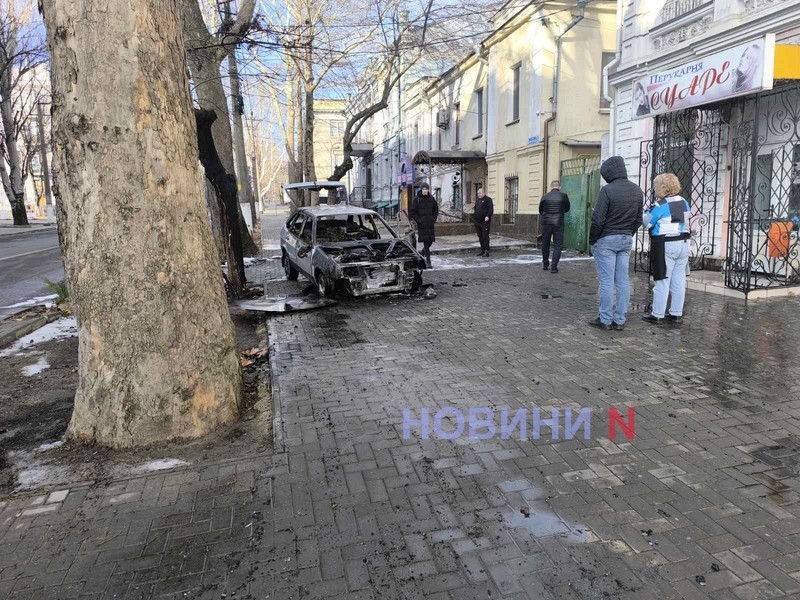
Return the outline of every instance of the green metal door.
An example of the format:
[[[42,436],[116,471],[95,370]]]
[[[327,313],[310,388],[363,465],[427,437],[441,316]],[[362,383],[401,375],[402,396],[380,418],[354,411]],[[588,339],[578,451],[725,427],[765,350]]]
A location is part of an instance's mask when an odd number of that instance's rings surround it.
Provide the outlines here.
[[[561,191],[569,196],[571,209],[565,216],[564,248],[578,251],[584,253],[590,253],[588,244],[592,205],[596,198],[600,188],[600,176],[599,172],[600,156],[588,156],[562,161],[561,166]]]

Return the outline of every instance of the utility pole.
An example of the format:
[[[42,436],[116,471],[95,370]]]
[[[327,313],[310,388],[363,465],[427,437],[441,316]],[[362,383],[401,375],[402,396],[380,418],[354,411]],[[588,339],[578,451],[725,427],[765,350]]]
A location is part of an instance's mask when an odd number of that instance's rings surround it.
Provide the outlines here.
[[[42,175],[44,182],[46,202],[47,207],[53,207],[53,202],[48,160],[44,132],[44,122],[41,102],[37,102],[37,120],[39,147],[42,170]]]
[[[258,150],[255,132],[255,123],[253,113],[251,108],[250,119],[250,126],[252,146],[253,152],[251,156],[251,162],[253,166],[253,192],[259,207],[259,211],[263,211],[259,188],[259,176],[260,178],[258,167]]]
[[[240,88],[240,81],[236,56],[236,50],[235,46],[228,51],[228,68],[231,88],[232,108],[232,132],[233,136],[236,174],[239,185],[239,190],[250,207],[252,234],[255,242],[260,248],[261,242],[260,221],[257,215],[253,193],[250,183],[247,161],[247,154],[245,146],[243,122],[244,108],[244,100]],[[232,0],[222,0],[224,20],[228,21],[234,19],[231,7]]]

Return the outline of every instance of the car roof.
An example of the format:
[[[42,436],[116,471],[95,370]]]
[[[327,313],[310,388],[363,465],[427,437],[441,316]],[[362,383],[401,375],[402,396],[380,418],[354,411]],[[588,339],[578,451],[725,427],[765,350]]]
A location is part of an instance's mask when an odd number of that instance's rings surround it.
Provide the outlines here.
[[[318,205],[316,206],[299,208],[298,211],[315,217],[324,216],[336,216],[340,215],[344,216],[355,215],[373,215],[377,216],[376,212],[372,210],[350,205]]]
[[[300,190],[307,189],[315,191],[320,191],[324,189],[328,189],[345,188],[346,192],[346,187],[343,182],[322,180],[321,181],[307,182],[302,182],[286,184],[282,186],[284,190]]]

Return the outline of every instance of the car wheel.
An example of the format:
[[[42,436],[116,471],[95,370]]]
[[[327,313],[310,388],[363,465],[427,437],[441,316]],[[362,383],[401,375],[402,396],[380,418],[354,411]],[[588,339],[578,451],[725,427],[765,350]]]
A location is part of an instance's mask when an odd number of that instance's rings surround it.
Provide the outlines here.
[[[283,266],[286,276],[287,280],[292,281],[297,280],[299,274],[290,261],[287,254],[284,252],[282,256],[282,262]]]
[[[323,297],[328,297],[333,295],[334,291],[334,287],[333,283],[329,277],[322,272],[318,272],[316,278],[316,282],[317,286],[318,294]]]

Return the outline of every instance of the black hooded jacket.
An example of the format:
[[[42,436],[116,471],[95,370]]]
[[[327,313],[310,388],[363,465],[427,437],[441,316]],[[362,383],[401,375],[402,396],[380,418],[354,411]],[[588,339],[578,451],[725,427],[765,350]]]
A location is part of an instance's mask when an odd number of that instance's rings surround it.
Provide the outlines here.
[[[635,184],[627,179],[627,173],[623,157],[613,156],[603,162],[600,171],[601,175],[608,184],[601,188],[597,201],[593,210],[589,238],[590,245],[594,245],[600,238],[612,235],[634,235],[642,223],[642,218],[644,198],[642,190]]]

